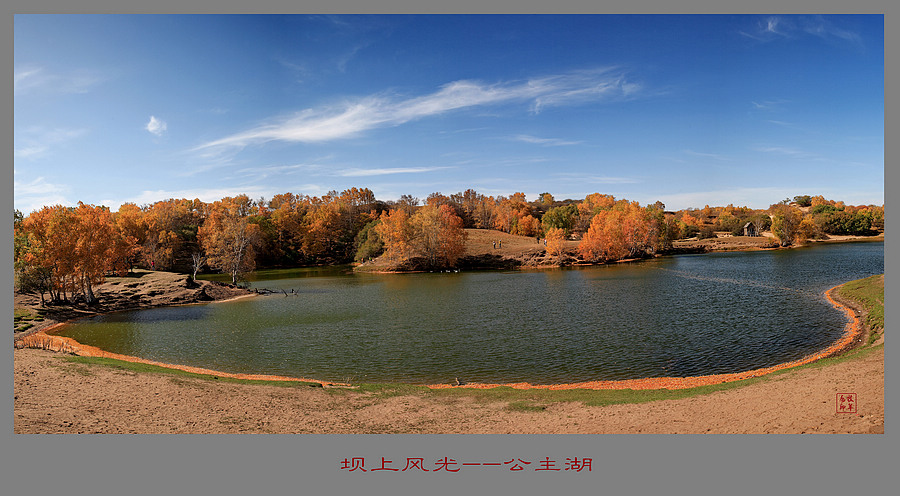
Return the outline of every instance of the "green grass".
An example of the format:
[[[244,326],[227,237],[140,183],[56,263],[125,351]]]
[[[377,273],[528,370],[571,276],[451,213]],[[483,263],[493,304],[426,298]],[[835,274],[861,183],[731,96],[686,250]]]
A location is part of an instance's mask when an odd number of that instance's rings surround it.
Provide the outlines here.
[[[16,308],[14,311],[14,325],[15,331],[21,332],[29,329],[34,326],[34,322],[40,322],[45,321],[41,311],[35,312],[27,308]]]
[[[865,308],[868,314],[864,322],[871,331],[869,338],[869,344],[875,341],[884,332],[884,298],[883,275],[877,275],[866,278],[849,282],[842,286],[838,292],[843,297],[857,301]]]

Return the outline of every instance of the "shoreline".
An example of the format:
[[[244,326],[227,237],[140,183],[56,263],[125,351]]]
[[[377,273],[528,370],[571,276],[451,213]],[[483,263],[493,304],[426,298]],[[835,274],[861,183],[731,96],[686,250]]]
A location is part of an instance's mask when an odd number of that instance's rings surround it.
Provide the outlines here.
[[[861,345],[865,340],[867,332],[861,322],[859,311],[854,304],[834,295],[846,282],[831,288],[824,293],[827,300],[836,308],[842,311],[848,319],[841,337],[824,349],[796,360],[742,372],[684,377],[667,377],[598,381],[586,381],[574,383],[550,384],[532,384],[527,382],[511,383],[474,383],[457,386],[448,384],[408,384],[433,389],[466,388],[471,389],[489,389],[499,387],[509,387],[515,389],[537,389],[558,390],[575,389],[608,390],[630,389],[634,390],[683,389],[743,380],[766,375],[781,370],[792,368],[844,353]],[[16,339],[14,348],[37,348],[89,357],[101,357],[146,364],[200,374],[238,379],[272,381],[289,381],[317,383],[323,386],[349,387],[349,384],[313,379],[263,374],[252,374],[232,373],[184,365],[158,362],[137,357],[109,352],[96,347],[80,343],[73,339],[54,334],[72,321],[56,323]],[[206,303],[230,301],[257,295],[251,293]]]

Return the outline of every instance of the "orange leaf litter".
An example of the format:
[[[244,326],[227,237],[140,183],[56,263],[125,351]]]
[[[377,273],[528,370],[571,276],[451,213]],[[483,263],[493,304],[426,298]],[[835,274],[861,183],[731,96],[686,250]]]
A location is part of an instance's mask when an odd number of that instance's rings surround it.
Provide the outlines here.
[[[522,382],[518,383],[488,384],[479,383],[456,386],[448,384],[434,384],[425,386],[433,389],[458,388],[486,389],[505,386],[517,389],[544,389],[553,390],[576,389],[642,389],[681,389],[741,380],[765,375],[777,371],[809,363],[833,355],[850,346],[860,336],[862,329],[857,315],[849,308],[833,300],[832,293],[839,287],[836,286],[825,292],[826,299],[835,307],[843,311],[849,317],[842,337],[825,349],[800,359],[768,367],[737,373],[684,377],[669,377],[597,381],[544,385]],[[338,385],[339,383],[302,378],[271,375],[229,373],[189,366],[163,363],[126,355],[108,352],[96,347],[82,344],[71,338],[48,334],[62,328],[66,323],[61,323],[39,332],[27,336],[15,342],[17,348],[39,348],[69,352],[79,356],[104,357],[133,362],[153,365],[195,373],[240,379],[315,382],[325,385]]]

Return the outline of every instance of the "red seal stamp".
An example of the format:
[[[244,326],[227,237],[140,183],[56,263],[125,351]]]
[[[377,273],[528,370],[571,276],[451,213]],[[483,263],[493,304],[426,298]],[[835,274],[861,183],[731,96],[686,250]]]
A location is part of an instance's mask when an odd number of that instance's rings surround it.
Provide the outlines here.
[[[857,397],[856,393],[837,393],[836,398],[836,413],[857,413]]]

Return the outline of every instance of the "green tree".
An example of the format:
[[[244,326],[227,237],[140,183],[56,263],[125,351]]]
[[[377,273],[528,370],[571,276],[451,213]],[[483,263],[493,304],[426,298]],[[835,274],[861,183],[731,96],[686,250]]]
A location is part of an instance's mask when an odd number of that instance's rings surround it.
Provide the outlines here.
[[[575,204],[569,204],[560,207],[550,208],[543,216],[541,220],[543,230],[546,234],[551,229],[555,228],[562,229],[568,235],[575,226],[578,219],[578,206]]]
[[[365,225],[361,231],[357,234],[355,241],[356,252],[354,258],[356,262],[363,262],[368,259],[374,258],[380,255],[384,252],[384,243],[379,236],[377,228],[381,221],[379,220],[374,220]]]

